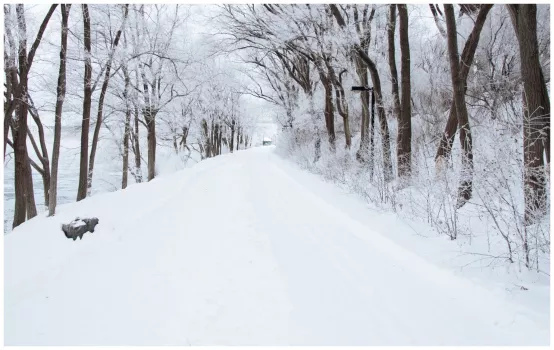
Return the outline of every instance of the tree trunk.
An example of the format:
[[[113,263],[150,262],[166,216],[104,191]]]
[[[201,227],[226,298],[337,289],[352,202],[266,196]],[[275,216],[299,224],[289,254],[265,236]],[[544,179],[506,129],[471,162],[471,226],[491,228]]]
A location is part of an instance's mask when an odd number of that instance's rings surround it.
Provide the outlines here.
[[[462,53],[460,67],[460,74],[464,88],[464,96],[467,89],[467,79],[479,41],[481,32],[487,16],[493,5],[481,5],[478,15],[473,28],[464,46]],[[452,100],[449,115],[445,129],[440,141],[435,158],[436,165],[439,170],[443,167],[443,165],[451,156],[451,151],[458,124],[458,120],[456,114],[455,102]]]
[[[57,95],[55,111],[55,115],[54,138],[52,156],[49,202],[48,204],[49,212],[49,216],[54,216],[57,204],[57,195],[58,175],[59,159],[61,140],[61,120],[66,90],[66,62],[67,48],[68,26],[68,19],[71,5],[61,4],[62,20],[61,46],[60,53],[60,63],[57,88]]]
[[[202,119],[201,124],[202,131],[205,145],[204,144],[205,154],[205,158],[209,158],[210,156],[210,135],[209,133],[207,121],[204,119]]]
[[[89,12],[87,4],[82,4],[82,8],[84,28],[85,67],[84,84],[83,115],[82,119],[81,138],[80,168],[79,179],[79,183],[77,197],[77,202],[87,197],[88,163],[88,141],[90,121],[92,88],[91,83],[92,68],[91,61],[91,28]]]
[[[222,153],[222,143],[223,129],[220,125],[218,141],[218,155],[221,155]]]
[[[338,114],[342,117],[343,121],[343,125],[345,136],[345,147],[350,150],[351,144],[351,136],[349,124],[349,116],[348,112],[347,103],[344,98],[344,91],[342,88],[341,84],[336,81],[334,82],[335,90],[335,97]]]
[[[240,125],[237,129],[237,134],[236,145],[236,149],[238,152],[239,148],[241,133],[241,129]]]
[[[152,112],[148,112],[148,116],[145,118],[147,122],[147,129],[148,135],[147,133],[148,147],[148,182],[155,178],[155,168],[156,146],[156,130],[155,115],[152,115]]]
[[[212,120],[211,124],[210,137],[210,157],[214,157],[217,153],[216,139],[216,134],[217,124],[215,124]]]
[[[125,100],[125,120],[124,129],[123,148],[122,181],[122,189],[126,189],[128,181],[129,163],[129,138],[131,131],[131,109],[129,103],[129,93],[130,79],[127,68],[125,62],[122,68],[124,75],[124,89],[123,96]]]
[[[348,149],[352,148],[351,147],[351,132],[349,124],[349,116],[348,114],[343,117],[343,124],[345,135],[345,147]]]
[[[398,121],[397,155],[398,173],[399,177],[409,176],[411,172],[411,93],[410,60],[410,54],[408,30],[408,18],[407,5],[398,5],[399,19],[400,46],[401,52],[401,87],[402,91],[401,102],[401,117]]]
[[[348,150],[351,146],[351,136],[349,124],[349,119],[348,104],[345,98],[344,90],[342,84],[342,80],[341,76],[346,70],[340,73],[338,77],[335,73],[334,69],[331,65],[327,64],[330,79],[334,87],[335,91],[335,98],[337,110],[340,116],[342,117],[345,136],[345,145]]]
[[[44,128],[37,109],[35,107],[30,95],[28,95],[28,110],[37,126],[39,136],[40,148],[38,147],[32,134],[28,129],[28,135],[31,141],[36,154],[42,166],[41,172],[40,172],[43,181],[45,205],[47,208],[49,204],[49,192],[51,177],[50,168],[50,164],[44,131]]]
[[[383,102],[380,78],[375,64],[360,47],[356,47],[356,50],[359,56],[364,62],[369,70],[371,75],[377,108],[377,112],[380,125],[383,151],[383,161],[384,177],[385,181],[389,181],[393,178],[390,142],[390,135]]]
[[[26,214],[27,220],[31,219],[37,215],[36,202],[35,204],[34,190],[32,174],[32,171],[28,155],[27,150],[25,150],[27,158],[26,165],[26,174],[25,181],[26,181],[25,185],[26,189]]]
[[[240,142],[238,142],[242,145],[244,145],[244,130],[242,127],[240,130]],[[246,148],[245,146],[244,148]]]
[[[90,197],[91,193],[95,158],[99,136],[99,133],[102,125],[103,117],[103,109],[104,101],[110,78],[111,67],[116,48],[117,48],[126,20],[128,13],[128,3],[124,8],[124,15],[121,27],[116,34],[106,66],[104,80],[101,89],[98,105],[97,118],[92,141],[88,172],[87,187],[87,192]]]
[[[460,128],[460,139],[462,150],[462,168],[460,178],[460,184],[458,194],[457,208],[461,207],[471,198],[472,192],[473,165],[472,142],[472,137],[465,100],[465,92],[463,78],[460,71],[460,65],[457,47],[457,32],[453,5],[445,4],[444,6],[447,30],[448,46],[452,84],[453,88],[456,113]]]
[[[135,106],[134,121],[134,126],[133,141],[134,147],[133,147],[135,158],[135,179],[137,183],[141,183],[143,181],[142,172],[140,145],[139,134],[139,112],[138,107]]]
[[[391,79],[393,102],[393,106],[394,114],[398,122],[401,120],[401,111],[399,93],[398,80],[398,76],[396,64],[395,53],[395,39],[396,17],[396,5],[390,5],[389,14],[389,25],[387,29],[388,43],[388,60],[389,66],[391,73]]]
[[[361,134],[360,147],[356,154],[356,158],[360,161],[369,161],[369,147],[368,142],[370,137],[369,134],[369,92],[362,91],[360,95],[361,102],[362,106],[361,129]],[[356,71],[362,86],[369,86],[369,81],[367,73],[367,67],[359,57],[356,57]]]
[[[131,112],[129,108],[126,109],[125,125],[124,129],[123,152],[122,186],[122,190],[126,188],[128,183],[129,161],[129,136],[131,127],[130,126]]]
[[[50,175],[50,166],[47,148],[44,133],[44,129],[37,110],[35,109],[30,96],[28,96],[29,104],[29,111],[36,124],[38,128],[40,145],[41,146],[40,150],[32,134],[29,129],[27,130],[29,138],[37,156],[42,166],[39,172],[42,176],[44,192],[45,206],[48,206],[49,200],[49,189],[51,176]]]
[[[231,122],[231,128],[230,126],[231,132],[229,146],[230,153],[233,153],[234,145],[235,126],[235,121],[234,118]]]
[[[4,25],[5,31],[5,37],[9,40],[4,42],[4,67],[6,87],[6,98],[4,102],[4,160],[6,153],[10,126],[12,122],[12,114],[17,104],[16,94],[16,90],[19,84],[18,80],[16,58],[15,54],[17,51],[11,30],[11,23],[7,22],[12,8],[11,5],[4,5],[4,15],[5,21]],[[9,56],[7,53],[7,49],[9,46]]]
[[[521,77],[523,81],[523,90],[524,113],[523,117],[524,175],[524,189],[525,211],[524,218],[526,226],[532,224],[546,213],[547,205],[545,155],[547,164],[550,160],[550,102],[544,76],[540,65],[538,49],[536,13],[536,5],[530,4],[521,4],[519,5],[507,5],[510,11],[511,18],[519,44],[520,52]]]
[[[334,118],[334,111],[332,99],[332,85],[328,78],[324,78],[322,81],[324,86],[325,96],[325,112],[324,110],[325,121],[328,137],[329,145],[330,143],[331,150],[335,150],[335,143],[336,135],[335,137]]]
[[[26,144],[27,136],[28,94],[27,88],[28,78],[28,67],[26,43],[26,26],[24,14],[24,5],[18,4],[16,7],[19,42],[19,94],[15,97],[20,99],[16,113],[17,117],[14,120],[13,128],[14,146],[15,174],[14,178],[15,184],[15,204],[13,229],[21,224],[28,218],[36,214],[36,207],[33,209],[34,199],[34,193],[32,183],[32,174],[29,161]]]
[[[369,154],[371,155],[372,159],[373,160],[375,153],[375,120],[374,116],[375,106],[375,94],[376,93],[372,92],[371,97],[371,114],[370,118],[369,137],[370,142],[369,149]],[[373,168],[374,162],[372,161],[370,168],[370,176],[372,180],[373,178]],[[388,125],[385,125],[386,131],[387,135],[388,133]],[[388,140],[387,143],[388,145]]]

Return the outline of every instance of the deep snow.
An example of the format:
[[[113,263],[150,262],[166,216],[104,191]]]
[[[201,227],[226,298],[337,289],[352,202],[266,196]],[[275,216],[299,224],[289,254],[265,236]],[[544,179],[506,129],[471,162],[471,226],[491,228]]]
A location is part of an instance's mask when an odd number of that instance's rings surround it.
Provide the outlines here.
[[[433,256],[426,256],[432,249],[423,252],[406,225],[384,214],[366,209],[363,204],[343,198],[332,185],[324,183],[275,155],[272,147],[263,147],[221,156],[201,162],[191,168],[116,192],[96,195],[81,202],[60,206],[54,218],[39,217],[20,226],[4,238],[5,263],[5,345],[467,345],[547,345],[549,341],[548,300],[538,308],[501,290],[441,267]],[[59,226],[77,217],[97,216],[101,221],[94,232],[75,242],[65,238]],[[548,285],[535,287],[548,292]]]

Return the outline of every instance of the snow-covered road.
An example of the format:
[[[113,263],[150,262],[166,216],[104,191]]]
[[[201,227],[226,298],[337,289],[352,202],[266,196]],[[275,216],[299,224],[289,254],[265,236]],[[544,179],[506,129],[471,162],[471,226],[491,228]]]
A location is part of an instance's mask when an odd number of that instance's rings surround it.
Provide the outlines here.
[[[5,237],[5,345],[458,345],[549,344],[549,326],[533,319],[531,311],[510,303],[488,290],[431,263],[387,238],[387,232],[379,232],[304,186],[296,175],[302,172],[273,153],[273,146],[225,155],[202,162],[190,169],[115,193],[95,196],[80,203],[62,206],[57,217],[32,220]],[[99,216],[100,222],[97,231],[76,242],[66,240],[58,225],[72,219],[77,215]]]

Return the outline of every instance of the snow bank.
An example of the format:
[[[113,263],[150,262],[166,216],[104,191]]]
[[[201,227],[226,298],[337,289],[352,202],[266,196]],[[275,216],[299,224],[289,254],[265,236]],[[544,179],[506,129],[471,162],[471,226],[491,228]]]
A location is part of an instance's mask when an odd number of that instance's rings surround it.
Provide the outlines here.
[[[510,293],[455,273],[450,267],[435,262],[449,256],[439,239],[415,237],[408,221],[400,221],[394,216],[371,210],[354,197],[277,157],[271,145],[204,160],[190,168],[115,192],[100,194],[77,203],[61,205],[55,218],[40,216],[25,223],[5,237],[5,343],[9,345],[545,345],[549,338],[548,303],[538,311],[523,303],[516,290]],[[77,241],[67,240],[59,226],[77,217],[99,217],[95,232]],[[541,288],[548,291],[548,286],[525,284],[527,293],[535,297]]]

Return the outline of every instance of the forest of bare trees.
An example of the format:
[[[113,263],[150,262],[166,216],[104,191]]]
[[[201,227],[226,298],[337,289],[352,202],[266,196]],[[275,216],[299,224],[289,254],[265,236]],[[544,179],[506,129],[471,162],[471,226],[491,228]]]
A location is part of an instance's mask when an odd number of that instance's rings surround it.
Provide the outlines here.
[[[538,256],[549,252],[548,224],[549,194],[550,109],[548,88],[549,56],[549,7],[537,5],[362,5],[276,5],[222,5],[219,21],[224,35],[221,42],[231,47],[255,73],[250,73],[257,86],[251,93],[281,107],[282,117],[277,119],[283,131],[281,151],[309,169],[364,195],[369,202],[398,211],[403,207],[413,215],[426,218],[438,230],[454,239],[471,231],[465,225],[474,217],[489,217],[492,228],[507,245],[507,261],[521,260],[529,267],[538,265]],[[350,93],[351,86],[370,86],[373,93]],[[355,163],[350,148],[356,148]],[[460,143],[453,143],[458,132]]]
[[[243,98],[257,98],[272,108],[281,132],[278,150],[313,170],[356,191],[375,204],[425,219],[452,240],[469,231],[463,218],[487,217],[488,227],[508,245],[508,261],[519,260],[538,268],[538,255],[549,251],[548,231],[550,155],[549,48],[550,44],[549,5],[444,5],[296,4],[216,5],[206,8],[211,34],[195,42],[186,36],[195,6],[181,5],[53,5],[40,11],[29,5],[4,4],[4,161],[13,161],[15,202],[13,228],[36,216],[39,196],[33,184],[42,180],[44,204],[50,216],[55,215],[58,197],[60,155],[64,129],[80,135],[77,201],[90,197],[96,184],[98,158],[102,156],[107,138],[118,151],[119,188],[156,178],[160,147],[203,159],[251,146],[255,124],[242,108]],[[242,68],[232,74],[224,62],[239,62]],[[370,86],[370,92],[353,93],[351,86]],[[37,71],[37,65],[56,68],[47,74]],[[228,83],[238,74],[240,83]]]
[[[157,173],[157,146],[166,146],[184,157],[206,158],[251,146],[253,121],[241,114],[241,90],[234,86],[213,78],[226,72],[209,67],[217,60],[212,52],[203,52],[196,56],[185,42],[186,26],[190,20],[191,5],[145,5],[135,4],[113,5],[51,5],[42,18],[36,19],[42,9],[32,5],[6,4],[4,8],[4,78],[4,164],[14,161],[15,201],[13,228],[37,215],[36,191],[33,184],[42,181],[44,192],[44,206],[50,216],[55,215],[58,198],[60,151],[64,142],[62,130],[75,130],[80,137],[78,188],[74,196],[78,202],[91,195],[95,180],[97,158],[108,148],[118,148],[121,173],[121,188],[126,188],[130,181],[137,183],[154,179]],[[39,71],[46,66],[56,66],[57,71]],[[101,147],[107,138],[112,144]],[[39,68],[32,64],[39,59]]]

